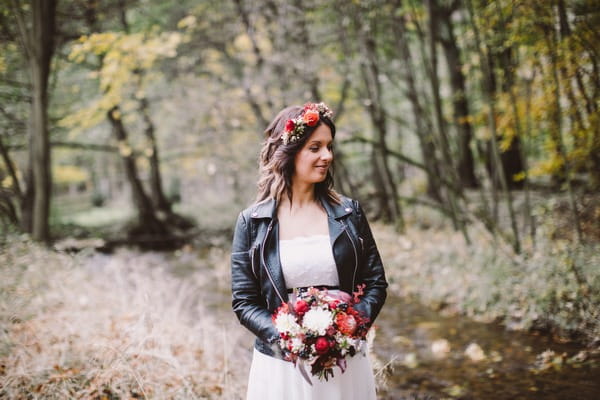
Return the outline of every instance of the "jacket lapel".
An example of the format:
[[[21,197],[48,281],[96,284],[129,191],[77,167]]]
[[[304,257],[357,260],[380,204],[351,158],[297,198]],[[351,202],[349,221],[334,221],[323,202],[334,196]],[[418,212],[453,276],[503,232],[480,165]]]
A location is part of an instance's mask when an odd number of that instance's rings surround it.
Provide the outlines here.
[[[338,273],[340,288],[346,292],[351,293],[353,289],[354,272],[351,268],[356,266],[357,260],[355,251],[351,250],[352,248],[356,249],[350,234],[347,235],[347,240],[344,240],[341,236],[347,229],[345,220],[347,216],[351,214],[354,209],[343,202],[339,204],[331,204],[327,201],[323,201],[323,205],[326,210],[328,215],[329,231],[332,250]]]
[[[279,232],[277,220],[273,218],[272,222],[273,226],[269,236],[265,244],[268,248],[273,249],[273,251],[269,251],[267,260],[266,261],[267,267],[280,294],[286,302],[288,300],[286,283],[283,275],[280,258],[279,245]]]
[[[338,204],[332,204],[323,199],[322,204],[325,209],[328,216],[329,235],[332,247],[334,246],[335,242],[338,238],[344,231],[344,225],[341,219],[351,213],[353,209],[342,203]]]
[[[273,198],[259,203],[253,211],[251,217],[257,219],[263,219],[266,231],[261,250],[264,252],[264,261],[265,267],[269,276],[273,281],[275,289],[284,300],[288,301],[287,290],[281,266],[279,248],[279,235],[278,222],[276,216],[276,202]]]

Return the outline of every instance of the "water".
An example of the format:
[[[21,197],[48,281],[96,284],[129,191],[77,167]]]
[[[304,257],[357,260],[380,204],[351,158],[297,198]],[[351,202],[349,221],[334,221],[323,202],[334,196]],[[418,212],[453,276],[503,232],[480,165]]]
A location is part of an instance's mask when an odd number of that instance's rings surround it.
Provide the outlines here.
[[[377,321],[378,329],[375,344],[375,352],[381,362],[386,364],[387,388],[380,393],[382,399],[395,399],[410,398],[411,393],[419,394],[423,398],[443,398],[496,400],[541,399],[557,400],[572,399],[600,399],[600,359],[598,355],[588,357],[588,362],[568,364],[567,360],[583,350],[581,346],[570,343],[558,343],[548,336],[507,331],[499,325],[479,323],[460,316],[448,317],[416,303],[390,296]],[[555,352],[554,356],[547,357],[546,363],[535,362],[538,355],[549,349]],[[550,367],[542,371],[535,371],[535,365]],[[469,353],[476,361],[464,353],[470,344]]]

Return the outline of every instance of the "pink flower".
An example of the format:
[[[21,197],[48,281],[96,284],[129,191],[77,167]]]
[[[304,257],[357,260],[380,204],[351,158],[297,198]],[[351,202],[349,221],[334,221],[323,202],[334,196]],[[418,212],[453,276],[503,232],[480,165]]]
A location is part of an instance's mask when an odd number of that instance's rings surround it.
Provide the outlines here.
[[[324,337],[318,337],[315,344],[315,349],[318,354],[321,355],[325,354],[328,352],[330,345],[328,340]]]

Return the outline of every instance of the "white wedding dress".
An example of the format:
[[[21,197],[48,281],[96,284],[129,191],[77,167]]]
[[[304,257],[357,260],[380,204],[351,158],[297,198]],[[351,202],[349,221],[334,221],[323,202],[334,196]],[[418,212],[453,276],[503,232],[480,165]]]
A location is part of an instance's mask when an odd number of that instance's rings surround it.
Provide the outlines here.
[[[374,377],[370,361],[367,354],[360,354],[347,358],[347,368],[343,374],[339,368],[334,367],[334,377],[322,382],[316,377],[311,376],[312,386],[305,380],[298,369],[291,363],[262,354],[255,349],[249,376],[247,395],[248,400],[357,400],[370,400],[376,398]],[[285,281],[288,288],[326,285],[331,286],[339,286],[337,271],[328,235],[316,235],[288,240],[280,240],[280,260]],[[310,377],[310,366],[305,367]]]

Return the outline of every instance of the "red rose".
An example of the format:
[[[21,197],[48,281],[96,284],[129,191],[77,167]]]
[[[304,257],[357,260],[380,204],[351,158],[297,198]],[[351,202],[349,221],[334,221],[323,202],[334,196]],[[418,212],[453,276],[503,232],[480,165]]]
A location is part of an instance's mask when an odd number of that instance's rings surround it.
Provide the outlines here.
[[[324,337],[318,337],[316,341],[315,346],[316,352],[320,355],[326,354],[328,352],[330,345],[329,346],[329,341]]]
[[[336,316],[336,323],[340,332],[344,334],[349,336],[353,334],[356,330],[357,326],[357,322],[354,316],[348,314],[342,313],[338,313]]]
[[[294,130],[295,126],[294,120],[288,119],[285,125],[285,131],[290,132],[292,132]]]
[[[329,301],[329,308],[334,311],[341,302],[340,300],[336,299],[335,300]]]
[[[302,300],[298,300],[295,304],[294,307],[295,313],[301,316],[305,314],[308,311],[309,307],[308,303],[306,301]]]
[[[318,123],[319,119],[319,115],[318,111],[311,110],[307,110],[304,114],[303,116],[303,120],[308,126],[313,127]]]

